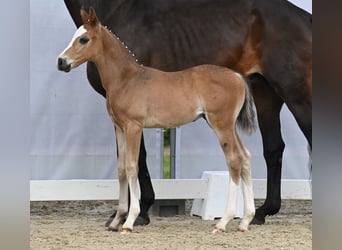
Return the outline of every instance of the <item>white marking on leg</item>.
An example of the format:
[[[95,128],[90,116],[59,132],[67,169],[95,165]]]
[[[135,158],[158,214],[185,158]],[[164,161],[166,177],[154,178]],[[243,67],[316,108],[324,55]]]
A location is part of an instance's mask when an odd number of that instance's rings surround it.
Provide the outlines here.
[[[252,187],[251,183],[248,183],[244,181],[242,181],[242,188],[244,204],[244,213],[243,218],[240,223],[239,228],[240,231],[244,231],[248,230],[248,227],[254,216],[255,212],[254,199]]]
[[[239,231],[244,231],[248,230],[248,226],[252,220],[255,214],[255,210],[254,197],[252,185],[251,170],[250,156],[249,152],[245,149],[245,151],[248,157],[247,158],[244,162],[242,171],[241,175],[242,179],[242,188],[244,204],[244,213],[243,218],[239,226]]]
[[[127,229],[132,232],[134,223],[140,212],[139,195],[139,190],[138,185],[137,176],[127,176],[130,189],[130,200],[131,202],[127,219],[125,223],[123,225],[123,229]]]
[[[229,176],[229,186],[228,197],[226,207],[224,214],[218,223],[217,223],[213,232],[214,233],[225,231],[226,226],[229,221],[235,217],[235,216],[237,205],[238,191],[239,185],[235,183],[232,179],[230,175]]]

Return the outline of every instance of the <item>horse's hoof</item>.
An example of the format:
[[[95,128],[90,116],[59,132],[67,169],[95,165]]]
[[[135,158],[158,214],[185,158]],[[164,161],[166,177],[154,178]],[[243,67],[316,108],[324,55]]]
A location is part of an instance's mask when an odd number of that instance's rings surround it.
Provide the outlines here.
[[[117,231],[119,230],[117,228],[110,226],[108,226],[107,230],[110,231],[118,232]]]
[[[120,233],[122,235],[127,235],[132,233],[132,229],[127,228],[123,228]]]
[[[212,234],[221,233],[225,232],[225,230],[215,227],[212,232]]]
[[[139,215],[136,219],[134,223],[134,226],[141,226],[148,225],[150,223],[150,219],[148,215],[147,214],[143,216],[141,216]]]
[[[105,225],[105,227],[109,227],[109,226],[115,217],[116,215],[116,211],[115,211],[106,222]]]
[[[239,228],[238,227],[237,232],[245,233],[243,232],[247,231],[247,229]]]
[[[134,226],[141,226],[148,225],[150,223],[150,219],[148,215],[149,214],[147,214],[142,216],[140,215],[138,216],[134,223]],[[109,227],[116,215],[116,212],[113,213],[115,214],[112,214],[106,222],[105,225],[105,227]],[[123,224],[125,220],[124,218],[120,223],[121,224]]]
[[[257,225],[261,225],[265,224],[265,217],[261,216],[257,216],[257,214],[253,219],[250,224]]]

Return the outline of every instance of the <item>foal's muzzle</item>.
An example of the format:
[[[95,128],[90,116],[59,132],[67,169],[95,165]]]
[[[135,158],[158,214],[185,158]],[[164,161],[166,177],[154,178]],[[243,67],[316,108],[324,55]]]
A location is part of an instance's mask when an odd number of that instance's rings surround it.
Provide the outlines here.
[[[58,58],[57,63],[58,70],[66,72],[69,72],[71,69],[71,65],[66,58]]]

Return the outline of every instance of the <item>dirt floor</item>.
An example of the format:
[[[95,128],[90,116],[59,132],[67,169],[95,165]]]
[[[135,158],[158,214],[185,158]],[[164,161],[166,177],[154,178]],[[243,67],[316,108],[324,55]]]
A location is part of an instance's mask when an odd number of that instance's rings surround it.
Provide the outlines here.
[[[104,201],[50,202],[31,202],[30,245],[32,250],[45,249],[87,249],[91,250],[124,249],[134,250],[143,249],[153,250],[174,249],[208,249],[212,250],[219,249],[278,249],[301,250],[312,249],[312,201],[297,201],[283,200],[281,212],[276,215],[267,218],[266,224],[261,226],[251,225],[248,231],[243,233],[237,231],[239,219],[230,222],[227,226],[226,232],[219,234],[211,234],[216,221],[204,221],[200,218],[186,215],[170,217],[161,217],[151,216],[151,223],[146,226],[135,227],[133,233],[129,235],[121,235],[116,232],[110,232],[105,229],[104,224],[113,211],[114,202]],[[187,202],[187,214],[191,206],[191,202]],[[256,207],[263,201],[257,200]]]

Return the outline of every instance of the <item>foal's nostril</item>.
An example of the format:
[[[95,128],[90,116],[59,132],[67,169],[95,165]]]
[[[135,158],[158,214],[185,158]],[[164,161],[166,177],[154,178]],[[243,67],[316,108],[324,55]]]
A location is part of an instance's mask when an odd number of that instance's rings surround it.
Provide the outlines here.
[[[62,58],[58,58],[58,66],[62,66],[64,61]]]

